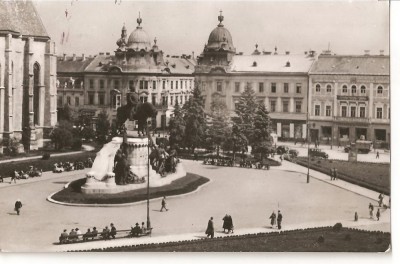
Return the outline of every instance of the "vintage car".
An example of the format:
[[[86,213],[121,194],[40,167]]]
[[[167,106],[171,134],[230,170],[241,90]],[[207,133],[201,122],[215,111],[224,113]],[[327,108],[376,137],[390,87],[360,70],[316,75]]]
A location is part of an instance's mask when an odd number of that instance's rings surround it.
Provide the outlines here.
[[[278,146],[276,149],[276,153],[279,155],[281,155],[289,152],[289,147],[285,146]]]
[[[299,155],[299,151],[294,149],[290,149],[288,153],[291,157],[297,157]]]
[[[324,152],[320,149],[315,148],[313,149],[309,149],[309,153],[310,157],[318,157],[326,159],[328,159],[328,154]]]

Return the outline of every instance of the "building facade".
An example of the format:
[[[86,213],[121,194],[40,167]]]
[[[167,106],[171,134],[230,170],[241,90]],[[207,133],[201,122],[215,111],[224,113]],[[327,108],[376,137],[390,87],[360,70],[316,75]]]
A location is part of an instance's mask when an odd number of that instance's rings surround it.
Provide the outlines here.
[[[56,64],[55,45],[50,39],[34,6],[31,1],[0,1],[0,47],[0,141],[9,138],[20,142],[19,152],[23,152],[22,142],[26,150],[34,150],[42,147],[48,139],[49,133],[57,121],[56,80]]]
[[[390,79],[389,56],[385,56],[381,50],[381,55],[371,55],[367,54],[360,56],[320,55],[310,71],[310,98],[309,102],[310,116],[310,135],[312,141],[318,140],[324,143],[343,146],[358,139],[363,138],[374,142],[376,147],[383,147],[390,143]]]
[[[84,81],[80,85],[79,92],[74,97],[79,97],[79,105],[74,104],[73,98],[71,103],[72,107],[91,113],[94,117],[102,110],[107,111],[110,120],[116,120],[116,109],[126,103],[126,94],[131,93],[137,93],[142,102],[150,102],[155,105],[158,111],[157,117],[152,122],[155,128],[166,129],[176,101],[182,106],[189,98],[194,84],[194,78],[193,74],[195,63],[191,55],[171,56],[164,56],[164,52],[159,48],[155,38],[152,44],[148,35],[141,25],[143,19],[137,18],[138,26],[128,37],[125,25],[121,31],[121,37],[117,42],[118,47],[114,54],[106,53],[100,53],[86,63],[77,63],[74,71],[75,77],[71,73],[64,75],[63,79],[59,78],[60,85],[71,78]],[[58,64],[60,69],[70,62],[59,59]],[[63,104],[68,103],[67,99],[63,98]],[[83,96],[82,105],[80,103]]]
[[[282,139],[306,138],[307,93],[309,82],[308,73],[315,59],[314,52],[307,53],[300,55],[294,55],[289,52],[279,54],[276,47],[274,52],[260,52],[257,45],[252,55],[245,55],[236,52],[230,32],[222,24],[224,18],[221,14],[218,18],[220,23],[211,33],[202,53],[198,59],[198,64],[195,69],[196,80],[201,86],[202,93],[205,99],[206,112],[210,110],[212,100],[223,100],[226,104],[229,111],[234,115],[235,106],[245,88],[249,86],[255,91],[257,98],[265,104],[270,114],[274,132]]]

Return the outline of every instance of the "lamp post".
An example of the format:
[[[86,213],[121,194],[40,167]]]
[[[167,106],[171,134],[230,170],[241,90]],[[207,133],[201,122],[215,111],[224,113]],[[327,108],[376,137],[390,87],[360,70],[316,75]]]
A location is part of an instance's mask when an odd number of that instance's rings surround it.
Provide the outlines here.
[[[309,168],[310,170],[310,147],[309,132],[310,128],[309,127],[309,101],[310,103],[309,94],[309,87],[307,87],[307,108],[306,125],[306,131],[307,149],[307,155],[308,159],[307,172],[307,183],[311,182],[310,181]]]
[[[148,150],[147,161],[147,229],[149,230],[151,229],[150,216],[149,202],[150,196],[149,189],[150,173],[150,169],[149,164],[150,166],[150,160],[149,155],[150,155],[149,151],[152,140],[150,140],[151,136],[149,134],[149,129],[147,124],[146,131],[148,137],[147,152]]]

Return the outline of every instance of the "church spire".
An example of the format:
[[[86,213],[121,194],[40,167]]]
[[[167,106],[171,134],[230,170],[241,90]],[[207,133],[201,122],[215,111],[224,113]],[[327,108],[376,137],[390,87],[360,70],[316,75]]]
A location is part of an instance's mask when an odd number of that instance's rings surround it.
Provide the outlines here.
[[[139,13],[139,17],[137,19],[138,27],[136,28],[140,28],[142,26],[140,26],[142,22],[142,19],[140,15],[140,11]]]
[[[223,27],[222,21],[224,20],[224,16],[222,14],[222,10],[220,10],[220,15],[218,17],[219,22],[220,22],[218,26],[221,27]]]

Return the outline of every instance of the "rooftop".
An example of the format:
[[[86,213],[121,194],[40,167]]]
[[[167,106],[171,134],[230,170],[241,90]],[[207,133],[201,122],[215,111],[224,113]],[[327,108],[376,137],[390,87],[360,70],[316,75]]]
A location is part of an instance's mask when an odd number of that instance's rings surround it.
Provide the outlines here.
[[[20,34],[24,36],[28,36],[49,38],[49,37],[38,13],[32,2],[29,0],[25,1],[13,0],[4,1],[6,0],[0,0],[0,32],[7,32],[16,34]]]
[[[78,73],[83,72],[88,65],[92,62],[94,58],[86,57],[85,59],[82,55],[82,57],[77,57],[73,60],[73,56],[66,56],[65,59],[62,57],[58,57],[57,62],[57,72],[68,73]]]

